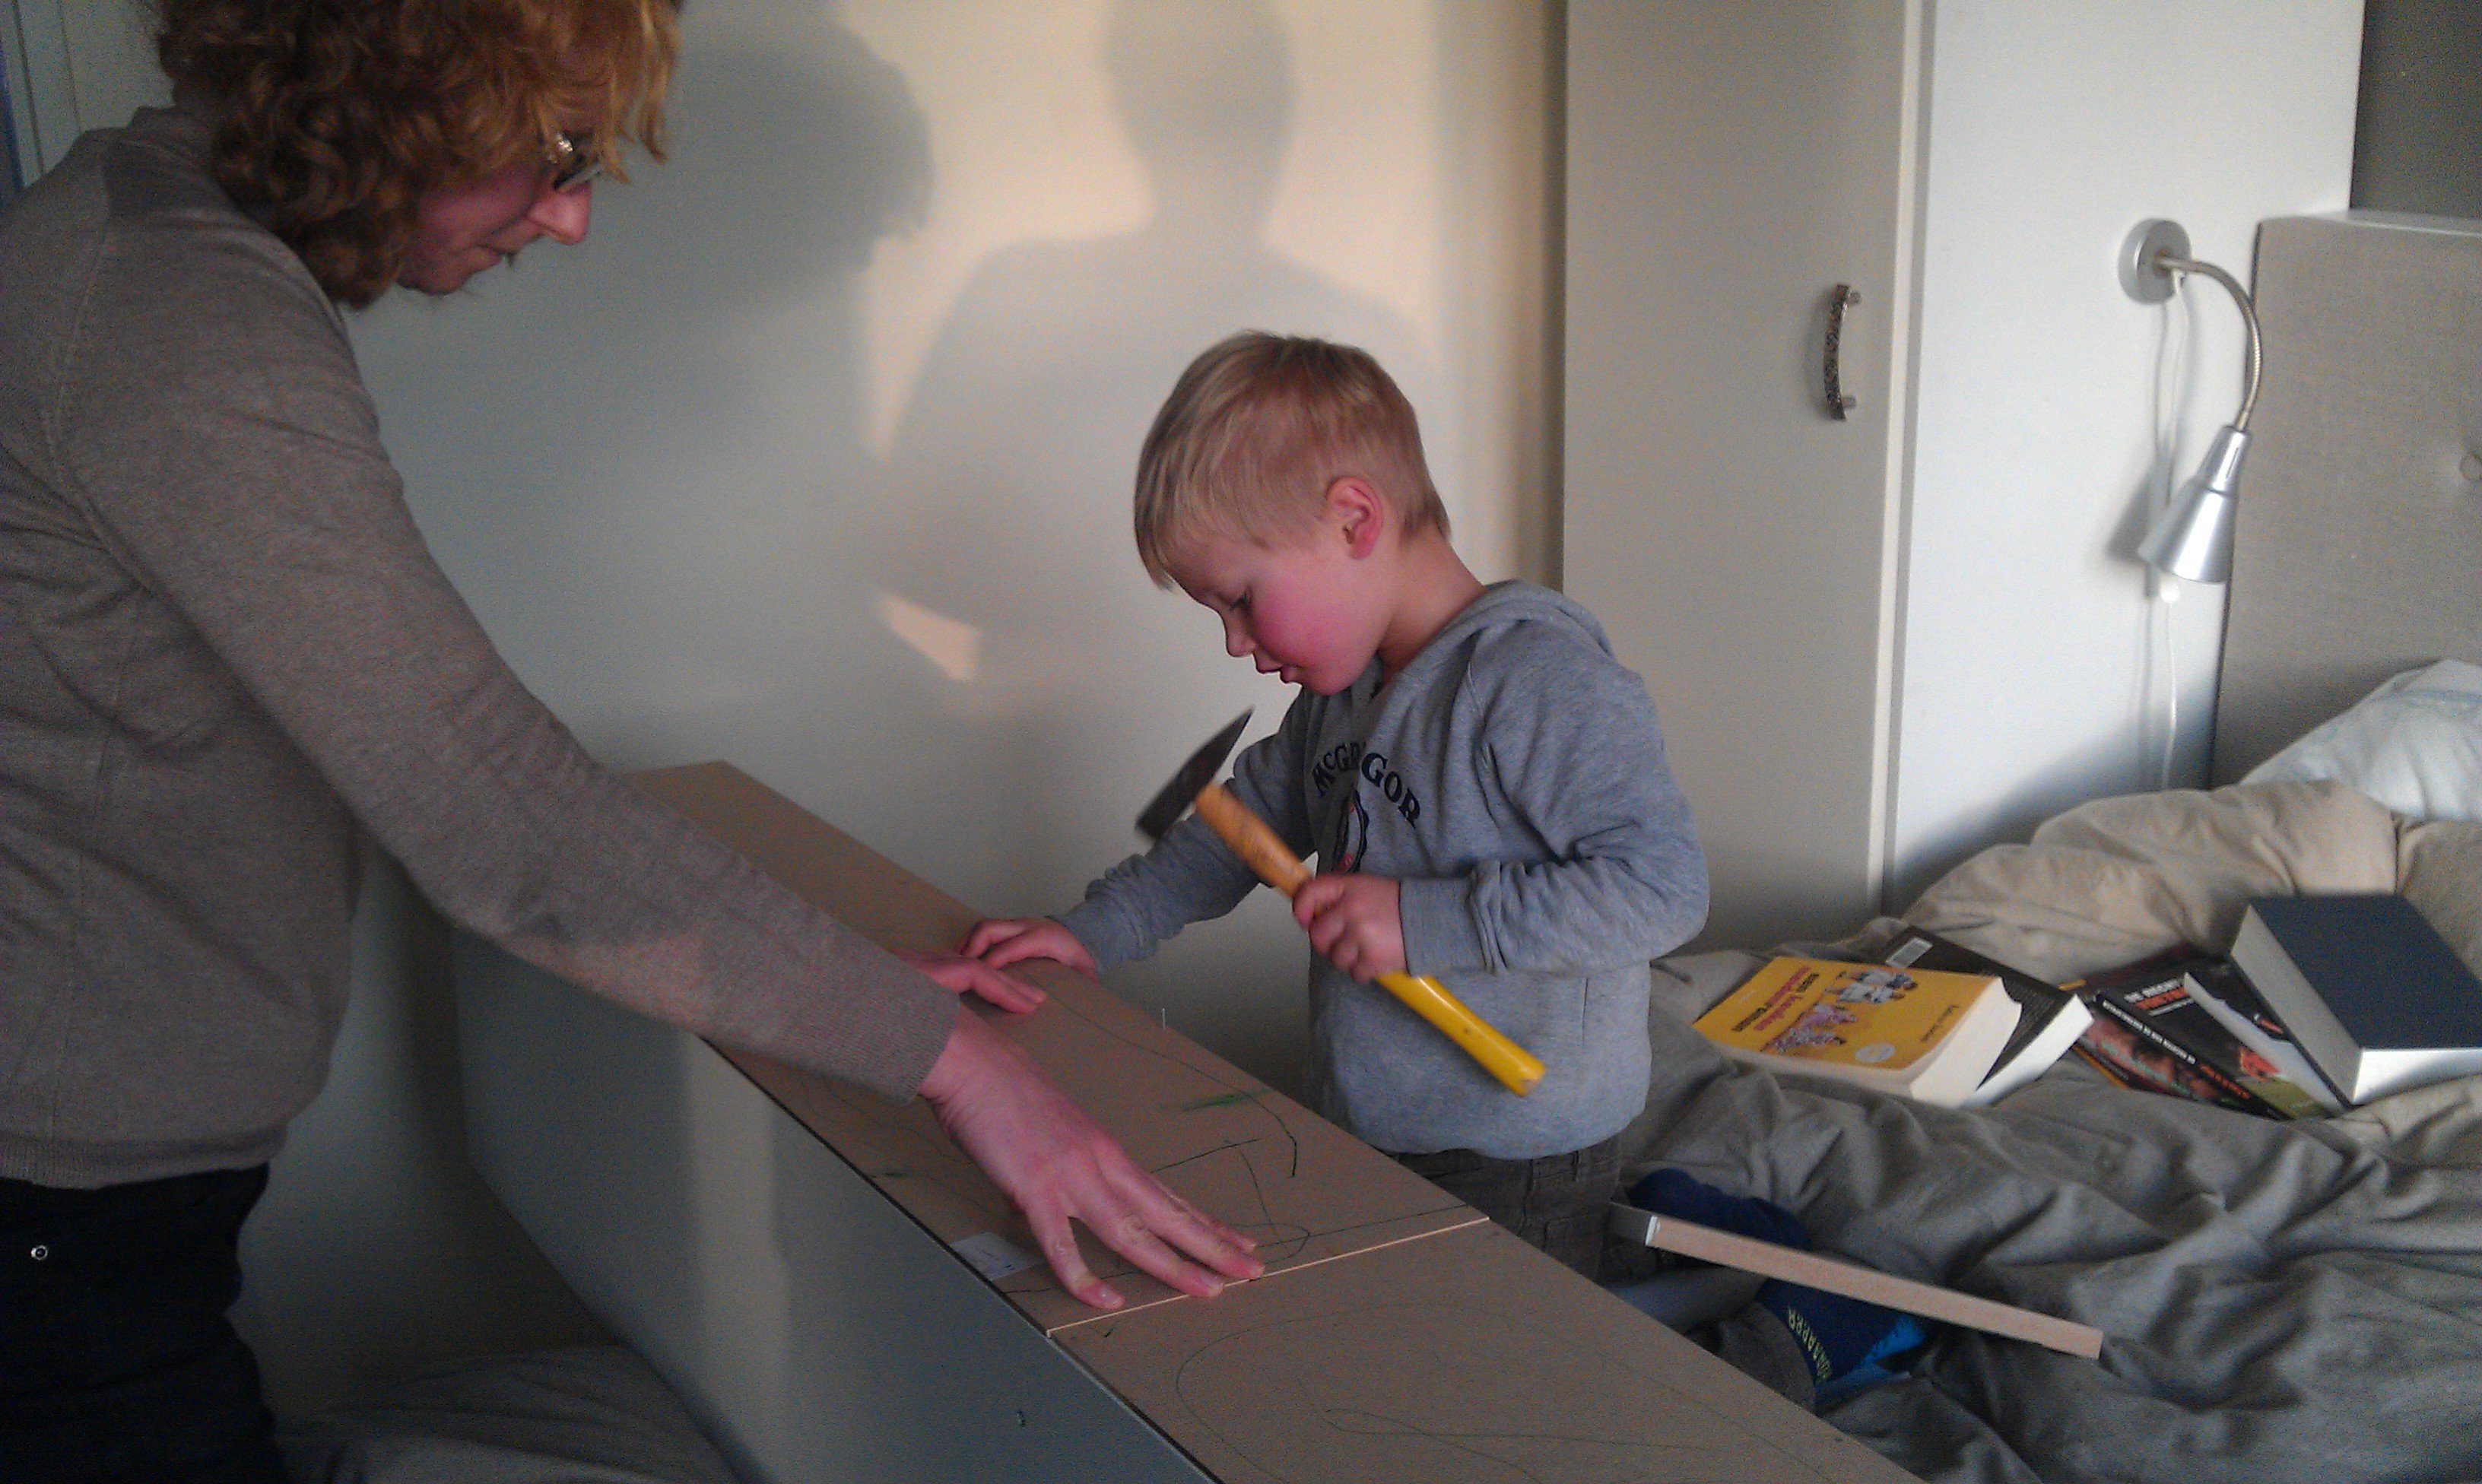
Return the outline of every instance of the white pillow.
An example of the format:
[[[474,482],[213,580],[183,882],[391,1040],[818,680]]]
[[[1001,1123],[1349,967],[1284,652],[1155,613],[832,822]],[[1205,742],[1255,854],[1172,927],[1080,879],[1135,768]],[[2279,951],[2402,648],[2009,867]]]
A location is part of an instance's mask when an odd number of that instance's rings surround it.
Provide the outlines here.
[[[2248,774],[2243,782],[2338,779],[2397,814],[2424,820],[2482,820],[2482,665],[2443,660],[2428,667],[2392,677],[2343,714],[2315,728]]]

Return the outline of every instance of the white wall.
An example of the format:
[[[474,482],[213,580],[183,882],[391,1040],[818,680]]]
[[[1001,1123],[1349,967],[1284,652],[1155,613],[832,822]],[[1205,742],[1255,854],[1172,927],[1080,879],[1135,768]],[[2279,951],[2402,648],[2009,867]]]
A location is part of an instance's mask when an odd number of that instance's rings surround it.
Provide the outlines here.
[[[1947,0],[1935,8],[1923,242],[1921,327],[1889,906],[1900,907],[1951,864],[2081,799],[2158,786],[2164,707],[2175,679],[2163,671],[2144,571],[2128,555],[2166,482],[2185,479],[2208,437],[2237,409],[2243,356],[2238,312],[2219,287],[2196,282],[2169,306],[2143,307],[2123,295],[2113,263],[2124,235],[2143,217],[2172,217],[2187,226],[2195,253],[2247,279],[2258,221],[2344,206],[2350,179],[2361,18],[2361,0],[2150,0],[2136,16],[2119,0],[2068,4]],[[2167,614],[2177,641],[2180,715],[2176,784],[2204,780],[2223,590],[2190,586]]]
[[[1244,704],[1271,728],[1288,694],[1224,655],[1210,616],[1145,582],[1127,535],[1128,484],[1143,428],[1182,363],[1242,325],[1318,332],[1366,343],[1396,370],[1423,416],[1436,474],[1478,572],[1549,577],[1552,483],[1546,334],[1547,0],[955,3],[702,0],[689,9],[672,163],[597,191],[593,236],[575,250],[544,246],[451,303],[390,300],[356,323],[356,344],[425,535],[526,681],[615,766],[727,758],[966,899],[1005,913],[1057,909],[1134,844],[1134,813],[1186,752]],[[418,1361],[594,1332],[462,1161],[449,1006],[433,927],[382,872],[360,924],[353,1006],[329,1090],[300,1123],[248,1239],[246,1319],[279,1408],[354,1396]],[[1297,1081],[1307,947],[1270,895],[1114,979],[1123,991],[1280,1085]],[[160,91],[134,28],[85,14],[77,32],[111,42],[79,77],[92,122]]]
[[[8,58],[8,89],[21,161],[31,178],[60,161],[81,130],[118,125],[136,108],[162,101],[167,90],[152,61],[147,7],[118,0],[0,0],[0,52]]]

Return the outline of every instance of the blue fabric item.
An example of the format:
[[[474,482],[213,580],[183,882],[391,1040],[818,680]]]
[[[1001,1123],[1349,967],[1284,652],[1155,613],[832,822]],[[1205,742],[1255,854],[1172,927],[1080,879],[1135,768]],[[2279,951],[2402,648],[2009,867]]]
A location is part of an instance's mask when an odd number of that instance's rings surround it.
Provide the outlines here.
[[[1627,1191],[1627,1204],[1657,1214],[1804,1251],[1810,1245],[1806,1227],[1790,1212],[1766,1201],[1734,1196],[1699,1182],[1678,1169],[1658,1168],[1642,1179]]]
[[[1928,1342],[1931,1332],[1913,1315],[1901,1315],[1898,1323],[1861,1365],[1833,1381],[1817,1387],[1812,1403],[1814,1409],[1824,1407],[1871,1387],[1895,1379],[1899,1371],[1898,1362],[1914,1350]]]
[[[1772,1279],[1759,1288],[1756,1302],[1784,1323],[1809,1363],[1822,1401],[1892,1376],[1886,1363],[1928,1342],[1929,1331],[1912,1315],[1867,1302]],[[1809,1247],[1809,1232],[1796,1215],[1769,1202],[1729,1194],[1675,1169],[1659,1167],[1628,1189],[1627,1204],[1669,1217],[1800,1250]]]
[[[1926,1341],[1928,1335],[1912,1315],[1857,1299],[1774,1279],[1760,1288],[1756,1302],[1784,1322],[1811,1367],[1813,1380],[1822,1392],[1868,1367],[1887,1369],[1880,1364]]]

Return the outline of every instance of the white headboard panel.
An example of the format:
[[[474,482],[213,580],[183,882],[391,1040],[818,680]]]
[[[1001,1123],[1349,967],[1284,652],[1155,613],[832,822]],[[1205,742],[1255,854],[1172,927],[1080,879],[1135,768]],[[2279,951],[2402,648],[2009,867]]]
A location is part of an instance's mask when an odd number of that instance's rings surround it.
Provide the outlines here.
[[[2445,657],[2482,663],[2482,222],[2348,214],[2268,221],[2258,235],[2255,291],[2265,338],[2265,377],[2240,488],[2231,588],[2214,739],[2214,782],[2228,783],[2391,674]]]

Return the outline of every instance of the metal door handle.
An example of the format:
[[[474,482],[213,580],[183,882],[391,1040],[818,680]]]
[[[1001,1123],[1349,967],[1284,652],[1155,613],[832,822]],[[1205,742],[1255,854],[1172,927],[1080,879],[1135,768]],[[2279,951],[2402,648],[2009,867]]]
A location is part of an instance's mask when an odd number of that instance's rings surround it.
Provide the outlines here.
[[[1835,420],[1847,420],[1848,412],[1858,404],[1858,399],[1842,390],[1840,376],[1840,343],[1846,308],[1860,301],[1861,295],[1848,284],[1838,283],[1831,293],[1824,347],[1823,367],[1824,404],[1828,415]]]

